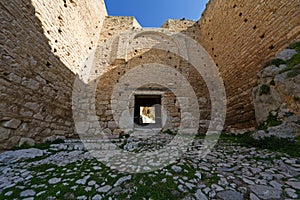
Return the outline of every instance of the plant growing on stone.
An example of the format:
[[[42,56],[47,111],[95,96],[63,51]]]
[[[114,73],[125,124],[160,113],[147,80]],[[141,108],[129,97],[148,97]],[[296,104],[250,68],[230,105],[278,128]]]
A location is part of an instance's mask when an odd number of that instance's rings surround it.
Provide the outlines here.
[[[294,49],[298,52],[300,52],[300,41],[295,43],[294,43],[288,46],[290,47],[287,48],[291,49]]]
[[[274,59],[266,63],[265,67],[271,66],[272,65],[276,65],[274,66],[278,67],[282,64],[287,64],[285,63],[287,62],[282,59],[277,58],[275,59]]]
[[[277,126],[283,123],[282,122],[282,121],[278,119],[278,115],[277,111],[276,114],[272,114],[272,112],[269,112],[269,114],[267,120],[259,125],[258,128],[258,130],[266,130],[270,127]]]
[[[295,66],[300,63],[300,52],[292,56],[292,58],[287,61],[288,66],[291,67]]]
[[[287,76],[292,77],[293,77],[299,74],[300,70],[300,64],[299,66],[300,60],[300,51],[297,51],[299,52],[291,57],[293,58],[290,58],[287,62],[287,67],[280,71],[280,73],[282,73],[293,70],[295,72]]]
[[[275,86],[275,82],[273,78],[270,82],[270,85]]]
[[[264,84],[260,87],[259,94],[260,96],[263,95],[269,94],[270,92],[270,87],[268,85]]]
[[[163,132],[163,133],[172,135],[176,135],[177,134],[173,132],[169,129],[168,129],[164,131]]]
[[[296,77],[299,73],[300,75],[300,64],[299,67],[297,67],[293,68],[290,72],[287,73],[287,78],[291,78]]]

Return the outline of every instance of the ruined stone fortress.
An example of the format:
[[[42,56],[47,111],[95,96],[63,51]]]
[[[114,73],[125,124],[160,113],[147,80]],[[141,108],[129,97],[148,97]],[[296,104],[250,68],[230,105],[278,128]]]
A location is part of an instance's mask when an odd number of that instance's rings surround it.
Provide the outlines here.
[[[158,84],[147,83],[135,91],[129,102],[130,113],[128,120],[129,127],[115,122],[112,104],[119,99],[113,99],[115,86],[136,67],[154,60],[163,66],[167,65],[175,72],[174,76],[183,77],[188,81],[198,99],[199,109],[199,133],[204,135],[212,117],[209,91],[203,78],[188,61],[169,51],[164,51],[157,49],[138,49],[143,44],[157,45],[157,39],[169,42],[171,50],[178,48],[162,30],[175,34],[180,33],[193,39],[203,46],[213,60],[224,82],[227,99],[227,107],[225,129],[250,129],[257,126],[252,96],[252,90],[256,83],[257,74],[269,60],[292,43],[300,40],[300,0],[270,0],[266,1],[254,0],[211,0],[199,21],[195,22],[187,20],[168,20],[162,25],[160,34],[146,34],[134,17],[125,17],[107,16],[104,0],[5,0],[0,2],[1,27],[0,32],[1,65],[0,72],[1,91],[0,98],[0,150],[8,149],[24,141],[32,140],[39,142],[59,137],[76,137],[77,132],[74,122],[74,92],[80,92],[83,87],[93,85],[96,91],[91,91],[95,96],[91,99],[94,103],[97,119],[106,132],[113,135],[119,135],[125,127],[129,129],[144,127],[139,116],[143,108],[145,116],[153,114],[151,128],[176,130],[182,121],[182,109],[178,103],[178,97],[168,88]],[[120,52],[123,47],[121,34],[133,38],[124,56]],[[136,71],[147,77],[155,76],[145,66],[143,71]],[[186,85],[178,83],[176,79],[167,84],[185,89]],[[83,131],[92,134],[97,131],[94,127],[83,126]],[[80,102],[81,108],[89,107],[89,100]],[[85,116],[78,112],[75,117],[84,121]],[[73,88],[77,80],[79,87]],[[87,98],[91,94],[83,93]]]

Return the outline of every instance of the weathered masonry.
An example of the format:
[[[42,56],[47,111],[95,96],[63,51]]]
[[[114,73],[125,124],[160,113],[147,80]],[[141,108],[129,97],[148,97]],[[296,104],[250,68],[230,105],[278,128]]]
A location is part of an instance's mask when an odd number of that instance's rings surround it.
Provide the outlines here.
[[[118,52],[110,51],[106,54],[100,51],[102,44],[125,31],[131,31],[143,29],[133,17],[108,17],[103,0],[95,0],[78,1],[70,0],[11,0],[0,2],[0,17],[1,21],[0,38],[0,110],[0,149],[7,149],[19,144],[21,140],[32,139],[38,142],[58,136],[73,137],[76,133],[72,111],[72,96],[74,80],[77,76],[83,84],[91,84],[95,79],[97,82],[95,103],[98,119],[103,126],[117,135],[120,131],[118,126],[114,121],[111,105],[113,88],[123,76],[140,63],[144,63],[151,59],[155,58],[159,64],[171,66],[179,74],[187,79],[195,92],[200,108],[200,133],[205,133],[211,114],[211,104],[206,86],[201,76],[195,74],[195,69],[177,55],[157,50],[135,51],[128,54],[125,60],[119,59],[111,60],[111,56]],[[224,82],[227,95],[227,109],[226,126],[239,129],[250,128],[256,126],[254,109],[251,95],[251,91],[255,83],[257,72],[261,70],[266,61],[272,58],[280,51],[293,42],[300,40],[300,2],[288,0],[251,1],[241,0],[211,0],[198,23],[186,20],[169,20],[161,27],[175,33],[180,32],[189,36],[199,42],[211,56],[219,69]],[[154,84],[139,88],[131,98],[130,109],[134,114],[130,120],[142,126],[148,124],[154,127],[175,129],[181,121],[180,117],[181,109],[174,93],[164,86]],[[147,115],[149,119],[140,119],[141,114]],[[121,45],[114,42],[112,49]]]

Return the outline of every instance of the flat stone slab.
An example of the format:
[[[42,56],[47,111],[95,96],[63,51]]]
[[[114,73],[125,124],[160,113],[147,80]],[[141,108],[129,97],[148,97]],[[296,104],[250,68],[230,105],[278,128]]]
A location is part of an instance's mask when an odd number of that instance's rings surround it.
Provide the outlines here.
[[[100,188],[97,189],[97,192],[104,193],[106,193],[112,189],[112,186],[108,185],[104,186]]]
[[[34,148],[29,148],[31,149],[25,149],[13,151],[10,151],[4,152],[0,154],[0,165],[1,163],[6,164],[10,164],[18,162],[19,160],[23,160],[37,157],[42,156],[44,155],[43,150],[38,149]]]
[[[226,190],[226,191],[219,192],[217,193],[217,197],[218,197],[223,200],[244,200],[244,199],[243,195],[239,192],[234,191],[230,190]]]
[[[295,189],[300,190],[300,182],[293,181],[289,181],[285,183],[287,184],[294,188]]]
[[[35,195],[37,193],[33,190],[26,190],[22,192],[21,191],[20,197],[31,197]]]
[[[259,198],[264,199],[279,199],[281,196],[282,190],[277,189],[269,186],[261,185],[251,185],[250,188],[252,192],[256,194]]]

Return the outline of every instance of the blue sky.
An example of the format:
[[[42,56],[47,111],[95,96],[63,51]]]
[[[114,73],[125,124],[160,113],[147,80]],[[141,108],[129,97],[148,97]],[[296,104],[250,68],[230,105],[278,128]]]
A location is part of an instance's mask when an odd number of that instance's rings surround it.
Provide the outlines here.
[[[184,18],[194,20],[198,20],[202,13],[208,0],[105,0],[106,5],[107,9],[108,15],[113,16],[134,16],[139,22],[143,27],[159,27],[168,19],[180,19]]]

